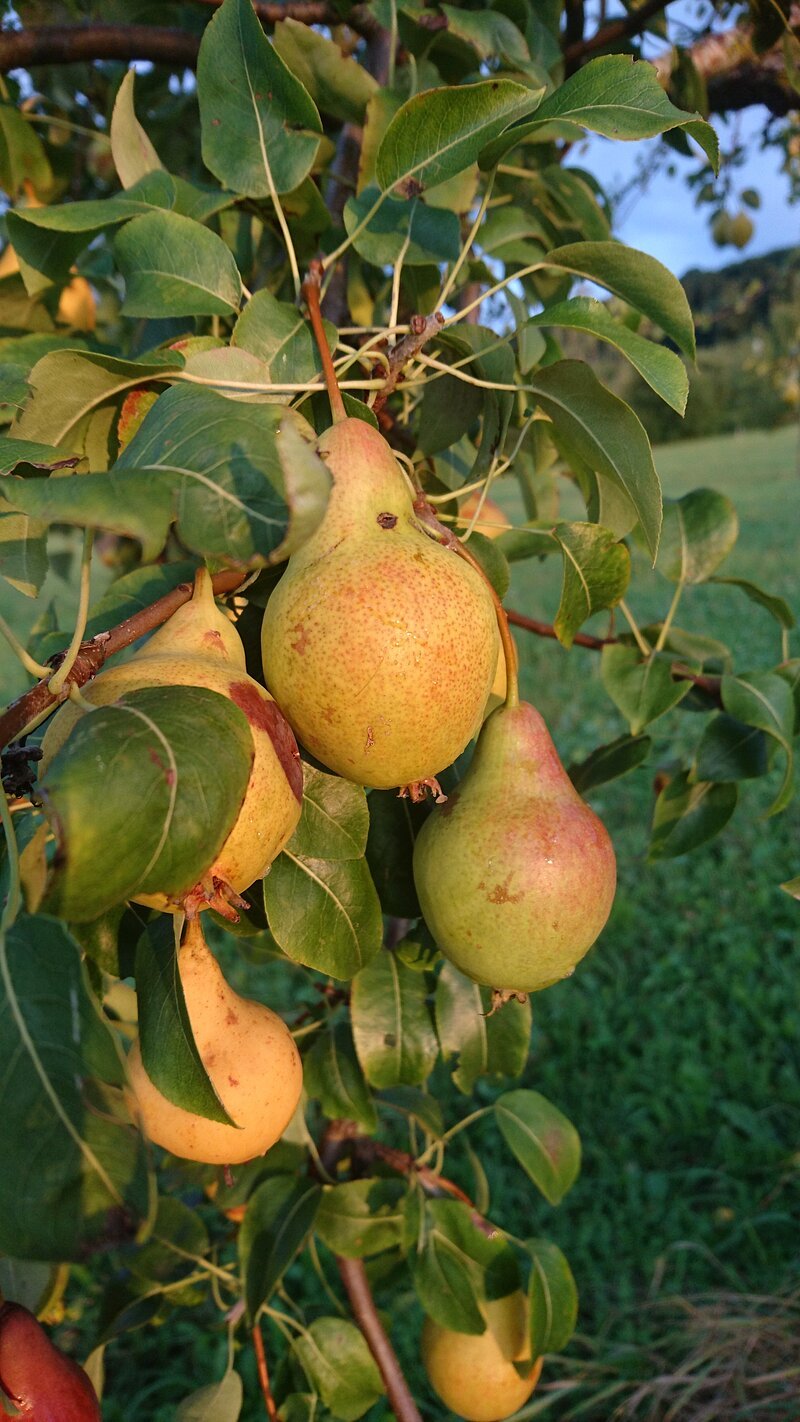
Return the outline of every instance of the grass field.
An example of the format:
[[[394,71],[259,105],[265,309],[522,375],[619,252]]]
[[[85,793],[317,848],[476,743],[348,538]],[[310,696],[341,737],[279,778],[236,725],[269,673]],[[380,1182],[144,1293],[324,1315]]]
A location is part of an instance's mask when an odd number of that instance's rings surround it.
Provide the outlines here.
[[[524,1083],[545,1093],[574,1120],[583,1137],[584,1163],[580,1180],[559,1209],[548,1207],[488,1134],[475,1131],[499,1218],[516,1234],[546,1233],[560,1244],[571,1261],[581,1294],[581,1331],[641,1345],[650,1341],[656,1323],[639,1305],[648,1294],[726,1287],[769,1293],[797,1276],[800,1259],[800,1046],[798,905],[778,889],[781,881],[800,872],[800,811],[794,806],[777,820],[763,820],[769,786],[746,786],[736,816],[721,838],[686,859],[649,866],[646,860],[655,768],[699,736],[700,719],[678,708],[654,727],[655,757],[645,768],[595,794],[593,802],[614,835],[621,886],[608,930],[576,976],[535,999],[532,1052]],[[669,497],[705,483],[730,495],[740,512],[742,535],[724,570],[755,580],[800,608],[800,576],[796,548],[800,511],[796,432],[786,430],[668,446],[656,456]],[[224,1368],[225,1334],[200,1332],[187,1320],[110,1347],[108,1420],[167,1422],[179,1397]],[[564,759],[578,758],[626,729],[599,683],[599,658],[592,651],[564,649],[521,632],[522,692],[544,712]],[[775,623],[734,589],[698,588],[688,592],[677,623],[725,640],[739,672],[775,664],[781,653]],[[558,601],[558,571],[553,561],[516,565],[508,603],[532,616],[552,620]],[[673,591],[637,553],[632,608],[641,623],[662,617]],[[414,1369],[417,1321],[402,1298],[388,1299],[397,1344]],[[498,490],[500,501],[519,515],[512,483]],[[443,1102],[451,1122],[463,1107],[455,1092]],[[605,1403],[583,1414],[593,1422],[609,1422]]]

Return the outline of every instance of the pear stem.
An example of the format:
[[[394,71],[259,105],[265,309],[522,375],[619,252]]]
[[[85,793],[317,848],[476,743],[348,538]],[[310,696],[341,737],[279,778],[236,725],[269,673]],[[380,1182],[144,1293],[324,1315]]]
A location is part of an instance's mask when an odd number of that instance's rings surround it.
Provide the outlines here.
[[[315,260],[310,263],[307,277],[301,290],[306,302],[316,344],[318,348],[334,424],[344,421],[347,416],[332,357],[326,339],[320,303],[320,293],[323,270],[320,262]]]
[[[271,1389],[267,1362],[263,1338],[260,1326],[257,1322],[252,1330],[252,1335],[257,1364],[258,1378],[264,1401],[266,1413],[271,1422],[277,1422],[278,1416],[276,1404]]]
[[[518,656],[505,609],[496,591],[481,565],[458,539],[454,545],[458,552],[484,579],[493,601],[502,648],[506,666],[507,688],[505,703],[507,708],[516,708],[519,704],[518,667]]]

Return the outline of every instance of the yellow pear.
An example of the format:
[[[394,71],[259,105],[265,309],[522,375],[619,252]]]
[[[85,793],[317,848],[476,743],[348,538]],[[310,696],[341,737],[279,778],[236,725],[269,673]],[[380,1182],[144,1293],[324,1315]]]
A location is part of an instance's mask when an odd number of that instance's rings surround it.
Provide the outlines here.
[[[224,911],[224,893],[228,887],[238,894],[264,873],[291,836],[299,820],[303,785],[302,765],[293,732],[269,693],[246,674],[244,649],[236,629],[215,604],[209,573],[203,568],[196,577],[194,595],[125,663],[107,668],[83,690],[83,696],[96,706],[112,703],[123,694],[143,687],[188,685],[205,687],[229,698],[241,709],[249,722],[255,750],[253,765],[245,797],[233,828],[199,887],[194,899],[201,908],[207,901]],[[43,740],[42,774],[84,712],[69,702],[54,717]],[[157,893],[143,896],[137,901],[165,910],[181,909],[184,901]],[[209,747],[209,774],[213,773],[213,747]]]
[[[178,967],[191,1028],[201,1060],[219,1098],[235,1126],[213,1121],[172,1104],[155,1086],[144,1069],[138,1040],[128,1056],[128,1073],[142,1129],[149,1138],[176,1156],[209,1164],[238,1164],[262,1155],[280,1138],[296,1109],[302,1089],[302,1063],[288,1027],[279,1016],[263,1004],[240,996],[228,984],[204,939],[199,919],[187,920],[185,935],[178,954]]]
[[[492,599],[479,573],[422,529],[401,470],[386,440],[365,421],[344,417],[319,438],[318,451],[335,480],[324,520],[312,536],[291,559],[266,608],[262,640],[265,680],[302,743],[325,765],[351,781],[377,788],[401,787],[432,779],[459,755],[479,727],[497,664],[498,636]]]
[[[494,538],[511,529],[512,525],[501,507],[488,496],[483,502],[474,530],[489,538]],[[459,522],[465,526],[470,523],[479,503],[481,490],[476,488],[459,507]]]
[[[480,1335],[469,1335],[444,1328],[429,1317],[425,1319],[422,1334],[422,1359],[430,1384],[447,1408],[469,1422],[499,1422],[517,1411],[533,1392],[541,1371],[542,1359],[532,1363],[528,1333],[528,1303],[520,1290],[502,1299],[485,1303],[482,1310],[486,1319],[486,1331]],[[526,1365],[522,1377],[515,1367],[516,1363]]]

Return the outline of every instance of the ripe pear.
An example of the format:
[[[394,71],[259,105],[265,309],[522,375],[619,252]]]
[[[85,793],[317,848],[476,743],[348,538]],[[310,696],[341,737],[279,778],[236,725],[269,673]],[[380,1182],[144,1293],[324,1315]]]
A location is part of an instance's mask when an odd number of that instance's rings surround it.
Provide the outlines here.
[[[277,1014],[263,1004],[239,996],[227,982],[203,935],[199,918],[187,920],[184,938],[178,953],[178,969],[195,1044],[210,1081],[234,1125],[208,1120],[170,1102],[145,1072],[138,1040],[128,1055],[128,1073],[142,1129],[149,1138],[176,1156],[209,1164],[235,1165],[262,1155],[279,1139],[294,1113],[301,1095],[303,1074],[300,1056],[287,1026]]]
[[[426,921],[442,953],[473,981],[508,992],[527,993],[540,990],[570,974],[597,938],[609,915],[615,891],[616,871],[612,842],[600,820],[578,795],[564,770],[541,715],[529,703],[505,704],[486,718],[467,774],[445,804],[433,811],[421,829],[414,849],[414,875],[418,897]]]
[[[512,525],[504,512],[497,502],[488,497],[483,501],[478,519],[475,525],[476,531],[492,539],[511,529]],[[470,523],[479,503],[481,490],[475,488],[459,508],[459,523],[466,525]]]
[[[479,572],[425,533],[416,516],[411,496],[390,447],[375,429],[357,418],[344,418],[320,437],[318,451],[334,477],[326,516],[311,538],[293,555],[266,608],[262,638],[265,680],[302,743],[325,765],[351,781],[377,788],[401,787],[433,778],[457,757],[478,729],[497,663],[498,639],[493,602]]]
[[[422,1359],[430,1384],[447,1408],[469,1422],[497,1422],[510,1416],[524,1404],[533,1391],[541,1373],[542,1359],[532,1363],[527,1323],[528,1303],[521,1291],[482,1305],[488,1328],[482,1335],[468,1335],[444,1328],[429,1317],[425,1319],[422,1335]],[[521,1377],[514,1363],[529,1365]]]
[[[34,1315],[20,1304],[5,1303],[0,1306],[0,1394],[5,1394],[27,1422],[101,1422],[101,1410],[95,1391],[86,1373],[52,1343]],[[0,1414],[5,1414],[0,1401]]]
[[[236,629],[216,605],[209,574],[203,569],[197,574],[194,593],[128,662],[109,667],[83,689],[83,697],[98,706],[112,703],[124,693],[145,687],[184,685],[206,687],[231,699],[246,714],[256,751],[245,797],[233,829],[203,878],[210,901],[223,908],[214,881],[239,893],[264,873],[291,836],[300,817],[303,777],[298,748],[290,726],[268,692],[246,674],[244,649]],[[42,774],[84,712],[69,702],[54,717],[43,740]],[[180,900],[156,893],[141,896],[138,901],[166,911],[181,908]],[[209,747],[209,773],[213,773],[213,747]]]

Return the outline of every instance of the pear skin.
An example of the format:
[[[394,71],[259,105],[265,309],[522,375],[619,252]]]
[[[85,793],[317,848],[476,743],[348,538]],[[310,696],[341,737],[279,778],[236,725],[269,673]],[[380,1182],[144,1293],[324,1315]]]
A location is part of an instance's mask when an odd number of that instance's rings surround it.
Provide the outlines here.
[[[192,1031],[201,1060],[222,1104],[235,1125],[208,1120],[170,1102],[153,1083],[144,1068],[138,1040],[127,1057],[128,1074],[142,1130],[152,1140],[176,1156],[209,1164],[235,1165],[264,1154],[278,1140],[291,1119],[300,1098],[303,1077],[301,1059],[288,1027],[278,1015],[261,1003],[240,996],[230,987],[203,936],[199,919],[187,921],[185,937],[178,953],[178,968]]]
[[[611,910],[616,884],[616,862],[610,837],[599,819],[580,797],[565,772],[543,720],[533,706],[523,703],[496,709],[485,721],[468,772],[446,803],[432,812],[419,832],[414,851],[414,878],[423,915],[442,953],[464,973],[480,984],[517,993],[536,992],[570,974],[601,932]]]
[[[485,1303],[482,1310],[487,1322],[486,1331],[480,1335],[468,1335],[444,1328],[429,1317],[425,1319],[422,1335],[422,1359],[431,1386],[448,1409],[469,1422],[500,1422],[521,1408],[533,1391],[541,1373],[542,1359],[530,1364],[530,1342],[527,1329],[528,1305],[524,1295],[518,1291],[502,1299]],[[529,1364],[528,1368],[521,1377],[514,1363]]]
[[[495,538],[513,527],[503,510],[490,496],[483,501],[475,527],[476,531],[491,539]],[[475,489],[459,507],[459,522],[465,526],[469,524],[478,507],[481,493],[481,489]]]
[[[0,1392],[8,1397],[23,1417],[31,1422],[101,1422],[101,1410],[95,1391],[86,1373],[52,1343],[34,1315],[20,1304],[5,1303],[0,1306]],[[0,1414],[4,1414],[0,1403]]]
[[[318,451],[333,475],[333,487],[323,523],[293,557],[266,607],[262,641],[265,681],[301,741],[323,764],[349,780],[375,788],[401,787],[436,776],[459,755],[479,727],[497,663],[499,642],[492,599],[479,573],[424,532],[416,518],[410,493],[390,447],[374,427],[349,417],[320,436]]]
[[[302,766],[293,732],[269,693],[246,674],[244,649],[237,631],[215,603],[210,579],[204,570],[197,576],[194,596],[169,619],[128,662],[109,667],[83,689],[83,696],[96,706],[114,703],[123,693],[145,687],[185,685],[206,687],[231,699],[243,712],[249,722],[255,749],[253,768],[237,821],[205,877],[211,885],[215,879],[239,893],[263,874],[292,835],[300,816],[303,783]],[[81,709],[68,702],[54,715],[43,741],[43,773],[83,713]],[[169,912],[181,906],[178,902],[157,894],[143,895],[138,901]],[[213,747],[209,747],[209,773],[213,773]]]

